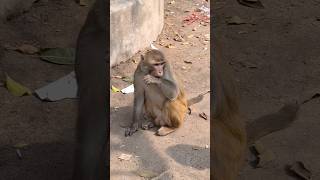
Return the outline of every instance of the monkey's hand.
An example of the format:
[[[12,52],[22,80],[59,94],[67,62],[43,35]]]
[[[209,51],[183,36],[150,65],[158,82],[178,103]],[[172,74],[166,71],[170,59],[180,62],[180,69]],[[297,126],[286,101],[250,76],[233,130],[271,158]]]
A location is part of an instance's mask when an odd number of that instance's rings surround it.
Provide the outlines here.
[[[144,81],[147,85],[152,84],[160,84],[161,83],[161,79],[159,78],[157,78],[153,76],[148,74],[149,75],[145,75],[144,77]]]
[[[132,126],[125,129],[125,137],[133,135],[133,132],[134,134],[137,130],[138,132],[139,127],[139,123],[137,122],[133,124],[132,125]]]

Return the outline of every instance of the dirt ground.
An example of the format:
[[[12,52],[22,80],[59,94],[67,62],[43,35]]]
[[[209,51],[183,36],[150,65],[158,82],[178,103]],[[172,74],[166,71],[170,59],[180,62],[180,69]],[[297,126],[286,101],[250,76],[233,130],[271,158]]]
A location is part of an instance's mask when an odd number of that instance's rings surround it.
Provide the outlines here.
[[[215,33],[222,43],[224,52],[235,75],[240,90],[242,107],[249,121],[262,115],[276,110],[282,106],[284,102],[300,98],[314,92],[319,92],[320,73],[319,44],[320,37],[319,32],[320,27],[319,14],[320,2],[303,0],[297,1],[285,0],[281,1],[271,0],[261,2],[265,5],[265,9],[254,9],[239,5],[235,0],[218,0],[217,4],[213,10],[216,14],[215,25]],[[254,169],[247,165],[241,174],[241,179],[246,180],[256,179],[263,180],[271,179],[278,180],[286,180],[295,179],[286,174],[285,167],[297,161],[302,161],[311,172],[313,179],[320,179],[320,146],[318,142],[320,124],[319,117],[320,99],[314,100],[302,105],[296,120],[289,128],[272,134],[261,139],[261,143],[275,155],[275,159],[260,168]],[[234,16],[240,17],[246,24],[234,25],[227,25],[226,18]]]
[[[74,135],[76,116],[76,100],[64,100],[56,102],[43,102],[34,96],[15,97],[8,92],[6,88],[0,86],[0,179],[15,180],[45,180],[70,179],[72,172],[72,165],[74,142]],[[72,0],[63,1],[57,0],[51,0],[47,2],[43,1],[35,3],[29,11],[0,25],[0,40],[1,46],[28,44],[43,48],[50,47],[75,47],[77,36],[84,21],[88,10],[86,7],[81,7]],[[10,77],[33,90],[41,87],[69,73],[73,70],[73,66],[57,65],[48,63],[43,61],[38,58],[12,51],[5,50],[1,59],[1,72],[7,72]],[[19,159],[13,146],[17,144],[27,144],[27,146],[21,149],[22,159]]]
[[[202,102],[193,106],[193,113],[186,116],[186,122],[181,129],[164,137],[155,136],[156,129],[144,131],[140,130],[131,137],[124,137],[124,126],[129,124],[131,120],[133,98],[133,94],[111,93],[111,144],[110,148],[111,154],[111,180],[140,180],[151,174],[160,175],[157,179],[187,179],[198,180],[209,179],[210,173],[210,122],[198,116],[202,112],[210,116],[210,96],[208,93]],[[202,2],[208,7],[207,2],[199,0],[194,1],[180,0],[174,1],[165,1],[165,26],[162,33],[154,44],[158,48],[164,52],[167,58],[172,62],[173,68],[184,83],[184,87],[188,96],[193,97],[199,94],[210,90],[210,45],[209,37],[210,30],[209,23],[202,22],[201,26],[199,21],[183,27],[183,20],[197,8],[201,7]],[[111,72],[111,76],[117,76],[132,77],[137,64],[135,62],[140,62],[140,55],[143,51],[135,55],[132,59],[113,68]],[[111,78],[111,84],[120,89],[125,88],[131,84],[117,78]],[[129,160],[119,160],[121,154],[133,155]],[[181,43],[176,34],[185,40]]]

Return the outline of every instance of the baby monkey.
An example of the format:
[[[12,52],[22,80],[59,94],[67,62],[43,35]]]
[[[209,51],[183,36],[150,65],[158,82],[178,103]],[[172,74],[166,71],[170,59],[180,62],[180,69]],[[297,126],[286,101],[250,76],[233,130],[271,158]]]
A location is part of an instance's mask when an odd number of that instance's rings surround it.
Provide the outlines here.
[[[196,103],[202,100],[203,96],[187,101],[185,95],[184,89],[174,73],[169,62],[161,51],[153,49],[146,52],[145,56],[141,56],[141,60],[134,74],[134,86],[135,90],[134,95],[133,117],[131,126],[125,130],[125,136],[130,136],[140,128],[147,129],[151,128],[155,125],[160,127],[156,134],[160,136],[164,136],[174,131],[183,124],[189,105]],[[143,119],[147,119],[147,123],[142,124]]]

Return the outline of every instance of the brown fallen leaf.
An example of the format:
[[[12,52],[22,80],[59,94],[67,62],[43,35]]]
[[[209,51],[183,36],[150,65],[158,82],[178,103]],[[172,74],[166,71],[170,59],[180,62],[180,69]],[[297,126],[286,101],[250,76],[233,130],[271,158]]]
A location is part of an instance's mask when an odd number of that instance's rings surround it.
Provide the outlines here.
[[[175,46],[171,44],[169,44],[164,47],[168,48],[175,48]]]
[[[246,24],[246,22],[238,16],[231,16],[233,17],[228,17],[226,20],[227,24],[230,25],[235,25]]]
[[[208,119],[207,115],[203,112],[199,114],[200,117],[206,120]]]
[[[192,147],[193,150],[200,150],[201,148],[197,146]]]
[[[262,4],[260,0],[238,0],[239,4],[240,4],[244,6],[251,7],[251,8],[264,9],[264,5]]]
[[[311,171],[307,169],[303,163],[299,161],[296,162],[289,166],[288,171],[292,172],[293,173],[301,178],[305,180],[311,180],[312,175]]]
[[[36,47],[32,45],[24,44],[16,48],[16,50],[22,53],[27,54],[34,54],[39,52],[40,51],[39,48]]]
[[[122,154],[117,158],[122,161],[123,160],[127,161],[131,159],[132,157],[132,155],[128,154],[123,154],[125,153]]]
[[[184,60],[184,63],[191,64],[192,64],[192,61]]]
[[[158,175],[159,174],[150,170],[144,169],[140,169],[142,170],[137,170],[136,173],[138,175],[141,177],[150,179],[151,178],[157,177]]]
[[[254,160],[256,162],[251,162],[254,164],[252,164],[255,168],[259,167],[263,167],[264,166],[268,163],[275,159],[275,156],[273,152],[265,148],[264,146],[260,141],[256,141],[251,148],[251,151],[255,157]]]

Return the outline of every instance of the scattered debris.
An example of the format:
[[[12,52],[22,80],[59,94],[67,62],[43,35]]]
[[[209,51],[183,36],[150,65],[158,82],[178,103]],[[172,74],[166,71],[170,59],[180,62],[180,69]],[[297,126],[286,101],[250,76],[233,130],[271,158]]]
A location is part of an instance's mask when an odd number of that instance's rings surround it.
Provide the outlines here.
[[[193,146],[192,149],[195,150],[200,150],[200,147],[196,146]]]
[[[311,180],[312,175],[311,171],[307,169],[303,163],[299,161],[296,162],[289,166],[287,170],[294,175],[299,177],[305,180]]]
[[[35,54],[39,52],[40,51],[39,48],[36,47],[32,45],[26,44],[24,44],[20,46],[15,49],[15,50],[25,54],[31,54],[29,55],[34,54]]]
[[[168,3],[169,4],[175,4],[175,1],[173,0]]]
[[[73,65],[75,62],[75,52],[76,52],[74,48],[48,48],[50,49],[45,49],[41,51],[40,56],[41,59],[55,64],[66,65]]]
[[[133,83],[133,77],[132,77],[125,76],[121,78],[124,82]]]
[[[134,86],[132,83],[131,85],[121,90],[122,93],[125,94],[133,93],[134,91]]]
[[[16,149],[16,153],[19,159],[22,159],[22,154],[20,150],[21,149]]]
[[[199,114],[200,117],[206,120],[208,120],[208,119],[207,115],[203,112]]]
[[[127,161],[131,159],[132,157],[132,155],[128,154],[123,154],[125,153],[122,154],[117,158],[122,161],[123,160]]]
[[[152,43],[150,45],[151,49],[154,49],[158,50],[157,46],[156,48]]]
[[[201,6],[201,7],[196,10],[197,11],[202,12],[208,17],[210,17],[210,8],[209,8],[204,5]]]
[[[136,173],[138,175],[141,177],[150,179],[151,178],[157,177],[158,175],[159,174],[152,171],[144,169],[140,169],[142,170],[137,170]]]
[[[204,148],[209,149],[209,145],[208,144],[204,146],[206,147]]]
[[[301,104],[304,104],[312,100],[320,97],[320,92],[317,90],[310,90],[310,91],[303,94],[307,94],[302,96],[304,97],[299,98],[302,99],[299,101],[302,101]]]
[[[112,76],[112,78],[121,79],[124,77],[117,75],[114,76]]]
[[[239,31],[238,34],[248,34],[248,31]]]
[[[119,89],[112,85],[111,88],[112,92],[117,93],[115,92],[120,92],[120,89]]]
[[[26,143],[21,142],[16,144],[13,146],[13,147],[17,149],[21,149],[29,145]]]
[[[164,47],[171,49],[172,48],[176,48],[174,45],[170,44],[169,44]]]
[[[234,16],[226,18],[226,21],[228,25],[236,25],[245,24],[247,23],[238,16]]]
[[[32,94],[31,90],[26,87],[15,81],[10,77],[6,74],[5,73],[6,77],[6,87],[10,93],[11,93],[15,96],[19,96],[30,95]]]
[[[251,7],[251,8],[264,9],[264,5],[262,4],[260,0],[238,0],[239,4],[240,4],[244,6]]]
[[[210,22],[210,18],[206,15],[202,14],[204,13],[196,12],[191,13],[189,16],[188,16],[184,18],[183,23],[187,25],[191,25],[193,23],[198,21],[208,23]]]
[[[254,157],[250,164],[255,168],[262,167],[266,165],[268,163],[275,159],[275,156],[273,152],[265,148],[261,142],[258,141],[254,143],[252,147],[250,147],[250,150]]]
[[[185,41],[183,37],[181,35],[177,34],[176,35],[174,38],[174,40],[178,42],[182,42]]]
[[[192,64],[192,61],[184,60],[184,63],[191,64]]]
[[[68,98],[77,98],[77,94],[78,88],[76,79],[74,71],[67,75],[43,87],[36,90],[35,91],[36,95],[42,100],[51,101],[56,101]]]

